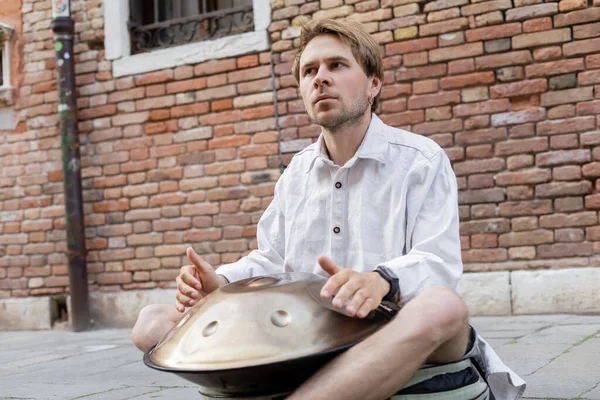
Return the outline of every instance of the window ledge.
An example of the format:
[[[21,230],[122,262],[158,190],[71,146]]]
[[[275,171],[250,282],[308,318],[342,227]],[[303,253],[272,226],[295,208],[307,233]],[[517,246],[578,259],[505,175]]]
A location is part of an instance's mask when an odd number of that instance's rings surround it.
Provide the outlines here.
[[[219,39],[192,43],[124,57],[113,61],[113,74],[114,78],[130,75],[156,71],[188,64],[195,64],[210,60],[237,56],[251,52],[267,51],[270,47],[269,39],[267,30],[262,30],[224,37]]]
[[[4,107],[13,105],[13,100],[14,88],[10,86],[0,86],[0,107]]]

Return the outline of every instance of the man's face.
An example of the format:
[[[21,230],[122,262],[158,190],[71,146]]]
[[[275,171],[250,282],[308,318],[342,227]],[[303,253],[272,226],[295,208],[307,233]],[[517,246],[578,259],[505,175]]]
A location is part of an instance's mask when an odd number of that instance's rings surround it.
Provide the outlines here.
[[[309,42],[302,53],[299,65],[299,87],[308,114],[313,122],[326,128],[333,128],[348,121],[360,119],[370,108],[369,100],[377,94],[379,84],[377,79],[367,77],[361,66],[357,62],[349,46],[343,43],[336,35],[326,34],[315,37]],[[374,92],[373,87],[374,83],[378,86]]]

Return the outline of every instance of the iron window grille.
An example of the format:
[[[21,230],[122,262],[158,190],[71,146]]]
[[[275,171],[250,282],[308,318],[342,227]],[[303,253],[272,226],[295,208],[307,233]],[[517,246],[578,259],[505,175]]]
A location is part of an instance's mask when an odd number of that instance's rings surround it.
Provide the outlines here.
[[[254,17],[252,0],[130,0],[130,18],[128,26],[130,33],[132,54],[141,53],[188,43],[202,41],[254,30]]]

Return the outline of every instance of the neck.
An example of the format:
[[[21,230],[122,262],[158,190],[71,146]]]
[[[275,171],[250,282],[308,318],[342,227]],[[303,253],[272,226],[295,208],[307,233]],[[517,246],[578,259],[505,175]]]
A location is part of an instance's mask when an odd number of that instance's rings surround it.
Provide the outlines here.
[[[353,157],[360,146],[371,122],[371,111],[369,107],[368,111],[359,117],[345,122],[334,127],[324,127],[322,128],[326,148],[330,158],[337,166],[342,166]]]

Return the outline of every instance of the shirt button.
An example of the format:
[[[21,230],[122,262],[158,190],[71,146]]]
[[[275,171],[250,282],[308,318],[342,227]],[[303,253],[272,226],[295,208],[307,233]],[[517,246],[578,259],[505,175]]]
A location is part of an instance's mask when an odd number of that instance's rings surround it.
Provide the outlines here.
[[[334,227],[333,230],[333,232],[337,234],[340,233],[340,228],[338,227]]]
[[[340,188],[342,187],[342,183],[340,182],[336,182],[335,185],[335,187],[339,189]]]

